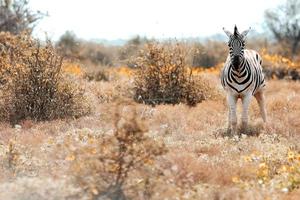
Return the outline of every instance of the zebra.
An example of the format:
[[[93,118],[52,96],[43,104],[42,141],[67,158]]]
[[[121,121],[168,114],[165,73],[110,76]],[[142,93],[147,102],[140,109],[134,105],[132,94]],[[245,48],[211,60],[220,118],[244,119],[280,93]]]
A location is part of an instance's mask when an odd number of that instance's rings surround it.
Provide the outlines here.
[[[244,131],[248,124],[248,112],[250,101],[253,95],[255,97],[258,103],[262,117],[265,123],[267,119],[266,113],[264,92],[265,82],[264,75],[262,71],[262,58],[257,52],[253,50],[249,50],[245,49],[245,38],[251,28],[248,29],[240,33],[235,25],[233,34],[223,28],[224,31],[229,38],[228,47],[229,45],[229,54],[227,58],[223,68],[221,72],[221,83],[224,89],[227,93],[227,100],[229,108],[229,115],[228,130],[234,135],[237,131],[237,124],[236,107],[237,101],[240,97],[242,100],[243,109],[241,118],[242,124],[242,128]]]

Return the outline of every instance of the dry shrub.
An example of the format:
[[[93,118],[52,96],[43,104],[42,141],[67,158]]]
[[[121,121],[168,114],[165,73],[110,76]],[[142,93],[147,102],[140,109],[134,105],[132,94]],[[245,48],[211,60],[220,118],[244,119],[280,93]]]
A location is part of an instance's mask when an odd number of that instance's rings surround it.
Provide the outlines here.
[[[263,62],[264,72],[267,78],[285,79],[292,80],[297,81],[295,80],[300,80],[300,75],[299,62],[294,61],[290,59],[279,54],[270,54],[268,49],[262,49],[261,54],[263,58]]]
[[[0,31],[6,31],[14,34],[18,34],[24,31],[32,32],[37,22],[44,17],[44,16],[45,15],[38,11],[37,12],[33,11],[29,8],[29,4],[28,0],[16,0],[12,1],[10,0],[6,0],[4,1],[0,1]]]
[[[147,172],[152,174],[155,169],[155,162],[158,156],[164,154],[166,150],[164,145],[155,141],[147,135],[147,130],[144,124],[137,116],[137,112],[135,106],[127,102],[125,107],[123,103],[118,103],[115,105],[114,120],[114,128],[112,133],[108,133],[101,135],[90,135],[86,138],[86,142],[79,143],[75,140],[73,145],[67,144],[74,149],[67,158],[67,160],[72,160],[71,172],[75,177],[76,182],[88,195],[92,199],[126,199],[127,196],[137,191],[137,187],[141,187],[145,189],[149,183]],[[74,148],[75,145],[80,146]]]
[[[116,102],[123,99],[132,99],[133,95],[132,86],[128,81],[120,80],[119,81],[107,82],[102,82],[101,84],[101,88],[96,87],[94,91],[100,103],[105,103]]]
[[[291,80],[295,81],[300,80],[300,70],[298,69],[291,69],[287,68],[284,66],[282,66],[278,68],[270,67],[271,66],[267,66],[264,68],[264,72],[267,78],[284,79]]]
[[[80,51],[80,41],[72,31],[66,31],[60,38],[56,45],[61,52],[59,53],[64,56],[71,59],[72,58],[78,58]]]
[[[78,60],[85,63],[93,65],[103,65],[112,66],[113,64],[114,59],[114,55],[116,52],[116,48],[112,46],[107,46],[91,41],[86,41],[79,38],[72,32],[68,31],[66,31],[61,37],[57,43],[57,46],[60,51],[61,54],[68,58],[72,60]]]
[[[109,70],[105,69],[101,69],[99,70],[90,72],[86,72],[84,76],[84,78],[88,80],[89,81],[94,81],[98,82],[100,81],[104,81],[106,82],[110,80],[110,77]]]
[[[140,36],[136,36],[127,41],[127,43],[122,46],[119,50],[118,55],[118,59],[121,64],[131,67],[135,67],[133,66],[135,65],[134,58],[138,56],[139,52],[147,42],[149,42],[150,41],[146,38],[141,38]]]
[[[212,40],[208,40],[203,43],[195,42],[193,44],[191,48],[192,50],[190,54],[191,58],[191,65],[194,67],[204,67],[209,68],[207,67],[212,67],[220,63],[224,62],[226,58],[228,53],[225,45],[224,42],[221,42]]]
[[[34,169],[37,167],[35,162],[31,160],[32,158],[32,154],[31,150],[29,150],[28,146],[22,144],[18,141],[19,137],[15,134],[7,143],[2,145],[2,148],[0,152],[1,157],[0,164],[1,174],[1,178],[16,178],[20,176],[29,175],[29,176],[34,174],[35,173]],[[13,134],[12,132],[11,135]]]
[[[85,62],[89,61],[93,64],[98,65],[112,66],[113,64],[114,59],[114,55],[115,51],[113,47],[107,47],[101,44],[98,44],[94,42],[90,42],[82,41],[80,44],[80,52],[78,58],[81,61]]]
[[[147,45],[145,50],[141,52],[140,56],[136,60],[137,71],[135,77],[135,100],[138,102],[154,105],[163,103],[168,104],[176,104],[182,102],[191,105],[195,105],[205,99],[204,95],[201,93],[199,85],[193,78],[191,71],[186,65],[185,60],[185,56],[183,48],[179,45],[166,45],[153,43],[148,45]]]
[[[64,77],[61,69],[62,65],[62,59],[57,53],[49,40],[43,47],[38,41],[34,40],[27,35],[14,36],[7,33],[1,33],[0,38],[2,59],[0,64],[1,68],[1,80],[2,84],[1,93],[1,112],[2,120],[7,120],[12,123],[16,123],[21,120],[26,119],[32,119],[36,121],[67,117],[77,117],[89,113],[89,107],[83,95],[83,90],[79,88]]]

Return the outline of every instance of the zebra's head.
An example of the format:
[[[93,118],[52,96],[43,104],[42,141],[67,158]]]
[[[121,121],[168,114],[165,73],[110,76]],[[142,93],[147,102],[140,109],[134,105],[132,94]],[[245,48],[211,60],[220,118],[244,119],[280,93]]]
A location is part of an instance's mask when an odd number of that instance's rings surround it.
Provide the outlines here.
[[[235,70],[238,70],[239,67],[244,58],[245,40],[246,35],[247,35],[250,30],[250,27],[249,29],[244,31],[241,33],[240,34],[236,26],[234,28],[234,32],[233,34],[223,28],[224,31],[229,38],[228,47],[229,45],[229,51],[231,62]]]

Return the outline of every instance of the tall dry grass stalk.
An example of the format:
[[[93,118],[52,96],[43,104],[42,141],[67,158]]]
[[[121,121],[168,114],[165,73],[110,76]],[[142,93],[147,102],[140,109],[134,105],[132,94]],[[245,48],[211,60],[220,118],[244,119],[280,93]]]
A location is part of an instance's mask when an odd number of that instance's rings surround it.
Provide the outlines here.
[[[76,183],[93,199],[126,199],[126,196],[135,192],[135,187],[140,187],[141,183],[146,187],[148,183],[147,173],[155,171],[155,163],[158,157],[166,153],[166,149],[163,143],[157,142],[147,135],[148,130],[143,122],[139,117],[135,105],[127,101],[125,102],[119,102],[114,105],[113,133],[107,133],[103,135],[93,136],[87,136],[87,142],[81,142],[76,141],[74,144],[66,143],[67,146],[72,147],[68,159],[72,161],[71,170],[71,174],[75,176]],[[77,150],[72,152],[72,148]]]

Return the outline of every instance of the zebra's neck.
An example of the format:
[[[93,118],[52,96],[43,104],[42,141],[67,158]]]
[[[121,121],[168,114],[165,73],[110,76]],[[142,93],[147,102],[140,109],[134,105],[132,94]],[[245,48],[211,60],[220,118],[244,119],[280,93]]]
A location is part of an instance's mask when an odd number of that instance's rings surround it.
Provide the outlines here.
[[[245,68],[245,58],[243,57],[242,61],[236,64],[238,66],[234,66],[234,65],[231,61],[232,68],[232,72],[238,75],[239,75],[244,72]]]

